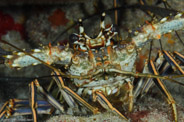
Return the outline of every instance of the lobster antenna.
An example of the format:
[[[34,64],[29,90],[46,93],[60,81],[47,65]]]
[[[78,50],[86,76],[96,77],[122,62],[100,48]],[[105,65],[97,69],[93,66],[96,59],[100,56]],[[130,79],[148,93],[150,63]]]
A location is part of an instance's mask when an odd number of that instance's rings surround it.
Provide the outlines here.
[[[177,31],[175,31],[175,33],[177,37],[184,47],[184,43],[180,37]]]
[[[20,51],[21,52],[26,53],[24,54],[28,55],[33,58],[39,61],[51,69],[55,70],[61,73],[63,76],[68,76],[66,74],[60,71],[58,71],[59,70],[54,67],[50,65],[38,58],[34,56],[29,53],[28,53],[21,49],[17,47],[10,43],[3,40],[0,40],[0,42],[1,42],[10,46]]]
[[[172,9],[172,8],[168,3],[167,1],[163,0],[162,1],[163,3],[165,8],[169,8]],[[177,37],[184,47],[184,42],[183,41],[180,37],[177,31],[175,31],[175,33]]]
[[[162,42],[161,44],[161,39],[159,39],[160,47],[163,52]]]
[[[150,44],[149,57],[149,62],[151,60],[151,56],[152,48],[153,41],[151,41]]]

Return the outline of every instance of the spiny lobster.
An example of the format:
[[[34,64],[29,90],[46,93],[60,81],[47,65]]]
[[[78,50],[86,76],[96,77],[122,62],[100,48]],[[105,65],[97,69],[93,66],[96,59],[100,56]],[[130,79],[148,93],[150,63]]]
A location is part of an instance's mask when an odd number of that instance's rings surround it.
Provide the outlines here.
[[[134,100],[135,100],[137,96],[141,95],[150,88],[150,84],[155,83],[166,97],[169,103],[172,107],[174,120],[177,121],[177,113],[175,101],[166,88],[161,80],[169,80],[179,83],[171,78],[176,77],[183,77],[184,73],[183,69],[179,66],[184,62],[184,56],[177,52],[172,53],[162,50],[154,61],[150,60],[146,62],[143,73],[136,73],[135,68],[135,63],[138,52],[148,41],[160,39],[162,35],[170,32],[184,29],[184,14],[180,13],[173,17],[166,17],[160,20],[160,22],[153,24],[149,24],[142,26],[139,30],[134,32],[134,36],[126,39],[126,41],[119,41],[119,43],[114,46],[115,41],[113,38],[118,32],[116,25],[111,25],[110,27],[106,28],[104,23],[105,13],[102,13],[100,26],[101,28],[100,32],[96,38],[91,38],[85,34],[81,19],[79,19],[79,34],[74,33],[70,37],[70,42],[65,46],[45,46],[41,49],[35,49],[31,52],[26,52],[5,41],[1,40],[1,42],[9,45],[21,51],[10,55],[6,55],[5,64],[10,67],[21,68],[33,65],[43,64],[54,70],[52,71],[53,78],[57,85],[61,94],[68,105],[73,108],[78,108],[79,106],[85,106],[95,114],[99,112],[98,108],[94,107],[89,104],[89,97],[92,97],[93,102],[99,102],[104,109],[110,110],[119,115],[124,119],[127,120],[126,116],[119,112],[116,108],[112,106],[110,98],[116,99],[124,103],[124,105],[128,104],[128,110],[132,112]],[[37,113],[41,113],[50,114],[52,106],[64,113],[64,109],[62,105],[43,88],[39,84],[38,80],[34,80],[29,84],[30,90],[30,100],[22,100],[12,99],[4,104],[0,111],[0,119],[8,118],[12,115],[16,115],[33,114],[34,121],[37,121]],[[74,83],[77,88],[76,93],[70,88],[65,85],[64,84],[62,77],[70,78]],[[169,77],[160,75],[161,74],[167,75],[168,67],[172,67],[175,71],[177,69],[182,75]],[[147,81],[141,79],[135,87],[133,84],[135,77],[145,77],[150,79]],[[36,100],[36,90],[47,100],[45,101]],[[63,66],[66,72],[62,72],[51,64],[58,64]],[[29,104],[30,108],[22,108],[19,106],[28,106]]]

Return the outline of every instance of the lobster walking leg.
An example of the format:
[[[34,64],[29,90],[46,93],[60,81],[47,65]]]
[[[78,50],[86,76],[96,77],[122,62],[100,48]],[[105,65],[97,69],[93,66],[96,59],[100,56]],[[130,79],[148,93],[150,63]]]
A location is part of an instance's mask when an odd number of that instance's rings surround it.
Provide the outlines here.
[[[36,92],[36,88],[34,84],[34,82],[32,82],[29,84],[30,90],[30,101],[29,99],[30,103],[30,106],[32,111],[33,121],[36,122],[37,122],[37,99],[36,101],[37,96]]]
[[[184,55],[183,55],[176,51],[174,51],[175,57],[178,59],[184,64]]]
[[[94,94],[94,97],[93,98],[95,102],[97,100],[105,109],[110,110],[111,110],[115,113],[119,115],[126,120],[129,120],[115,108],[112,106],[112,105],[101,92],[98,91],[94,92],[93,96]]]
[[[79,102],[85,106],[93,112],[93,114],[99,113],[98,108],[96,108],[92,106],[85,101],[78,95],[69,88],[65,86],[63,81],[61,77],[60,76],[59,72],[57,72],[56,70],[52,73],[57,77],[54,77],[55,80],[58,86],[62,93],[63,91],[74,98]],[[67,98],[70,99],[68,100],[67,101],[71,103],[71,101],[68,101],[71,100],[72,99]],[[73,101],[72,103],[74,104]]]
[[[135,91],[134,92],[134,97],[138,99],[145,95],[147,93],[151,86],[153,86],[154,83],[152,78],[140,78],[140,79],[137,84],[136,87]],[[157,55],[157,57],[154,62],[155,62],[156,68],[159,72],[160,70],[161,68],[162,70],[161,66],[162,68],[162,65],[164,62],[165,61],[163,53],[160,51],[159,51]],[[149,73],[149,74],[151,73],[148,67],[148,59],[145,63],[143,71],[143,73]],[[160,72],[159,73],[160,75]]]
[[[164,53],[160,51],[159,51],[158,55],[154,62],[155,64],[155,68],[159,73],[162,77],[163,76],[167,75],[171,73],[177,69],[181,74],[183,71],[182,67],[184,60],[184,56],[181,54],[175,51],[174,53],[175,57],[174,59],[172,55],[165,51],[164,52]],[[147,93],[150,88],[154,83],[152,78],[141,78],[138,82],[136,88],[134,92],[134,97],[140,98],[141,97]],[[152,71],[152,67],[148,68],[148,62],[145,62],[145,64],[144,68],[143,73],[151,73]],[[175,81],[173,82],[177,83],[181,85],[184,85],[184,84],[180,82]],[[176,61],[177,58],[180,61]]]
[[[38,81],[36,80],[34,81],[33,81],[29,84],[30,90],[30,100],[23,100],[11,99],[3,105],[3,106],[0,111],[0,120],[3,120],[5,118],[9,118],[11,116],[25,115],[29,115],[32,114],[34,122],[37,122],[37,113],[40,114],[51,114],[53,110],[53,107],[50,105],[52,105],[57,109],[64,113],[64,109],[62,105],[58,102],[49,94],[48,95],[47,91],[40,86]],[[38,89],[39,93],[49,102],[43,101],[37,101],[36,98],[36,92]],[[31,107],[28,107],[29,106]]]
[[[175,121],[176,122],[177,122],[177,117],[178,119],[177,114],[177,113],[175,101],[171,95],[162,82],[159,78],[153,79],[154,81],[154,82],[166,97],[168,101],[169,104],[171,104],[173,112],[173,117]],[[150,61],[149,66],[152,68],[149,68],[153,70],[151,71],[156,75],[158,75],[158,72],[157,72],[154,64],[153,61]]]
[[[163,51],[163,53],[160,51],[157,57],[154,62],[153,64],[153,61],[149,61],[149,63],[146,62],[145,65],[143,72],[144,73],[153,73],[154,75],[158,75],[158,74],[162,76],[167,75],[176,70],[177,69],[181,74],[183,70],[180,65],[181,64],[183,64],[182,58],[183,60],[183,55],[179,53],[175,52],[175,59],[172,55],[171,57],[172,54],[166,51]],[[161,78],[142,78],[138,81],[135,92],[134,93],[134,97],[138,97],[136,98],[138,99],[147,93],[150,88],[153,84],[156,84],[158,87],[160,89],[167,99],[169,103],[170,104],[172,105],[173,115],[174,120],[177,121],[177,115],[175,102],[173,98],[170,94],[168,90],[166,88],[163,83],[160,79]],[[174,82],[182,85],[184,85],[183,84],[179,82]],[[179,61],[179,62],[175,60],[178,59]]]
[[[131,82],[128,82],[129,90],[130,88],[129,95],[129,101],[130,99],[129,106],[129,112],[131,112],[133,108],[133,96],[134,98],[133,93],[133,86]]]
[[[48,101],[49,103],[57,109],[61,111],[63,114],[64,112],[64,107],[53,97],[41,86],[40,85],[37,79],[36,81],[35,79],[34,83],[38,90],[38,91],[42,97]]]
[[[152,85],[153,83],[152,78],[145,78],[143,77],[139,79],[136,85],[134,92],[134,96],[137,100],[138,99],[147,93],[147,92]],[[143,71],[143,73],[150,73],[148,68],[148,64],[146,60]]]
[[[10,100],[6,102],[3,106],[0,111],[0,121],[2,121],[6,118],[8,118],[12,116],[30,115],[32,114],[32,110],[29,106],[29,104],[30,104],[28,100],[27,100],[11,99]],[[53,110],[53,107],[46,101],[42,101],[44,100],[40,101],[40,100],[38,101],[37,102],[37,113],[40,114],[51,114]]]
[[[180,73],[184,75],[184,71],[174,59],[167,51],[163,51],[164,55],[166,59],[172,67],[176,67],[178,69]]]

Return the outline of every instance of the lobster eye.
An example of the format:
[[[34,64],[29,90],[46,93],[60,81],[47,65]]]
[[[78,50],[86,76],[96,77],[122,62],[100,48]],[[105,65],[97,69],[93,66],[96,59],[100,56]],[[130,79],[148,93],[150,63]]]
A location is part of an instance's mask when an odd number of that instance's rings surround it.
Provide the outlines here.
[[[72,44],[76,41],[80,39],[79,38],[78,35],[74,34],[71,34],[69,37],[69,43]]]
[[[112,28],[111,29],[112,32],[119,32],[119,30],[118,26],[113,24]]]

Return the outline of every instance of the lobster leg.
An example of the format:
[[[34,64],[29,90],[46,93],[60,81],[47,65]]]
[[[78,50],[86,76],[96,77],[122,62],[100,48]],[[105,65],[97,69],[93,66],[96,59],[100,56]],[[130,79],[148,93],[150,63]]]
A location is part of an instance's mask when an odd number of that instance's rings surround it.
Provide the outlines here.
[[[175,57],[178,59],[184,64],[184,55],[183,55],[176,51],[174,51]]]
[[[32,114],[34,122],[38,121],[37,120],[37,113],[40,114],[50,114],[51,112],[51,107],[53,112],[53,107],[50,106],[52,105],[57,109],[64,113],[64,109],[62,105],[58,102],[49,94],[48,94],[46,90],[40,86],[38,81],[37,80],[33,81],[29,84],[30,90],[30,98],[29,102],[26,100],[24,100],[10,99],[10,101],[5,103],[1,109],[0,112],[0,119],[9,118],[11,116],[23,115],[27,115]],[[48,102],[41,101],[37,101],[36,98],[36,90],[40,91],[39,92]],[[29,106],[32,108],[21,108],[23,107],[27,107]]]
[[[141,77],[143,78],[140,78],[137,82],[134,92],[134,97],[138,99],[144,95],[152,85],[153,83],[151,78],[147,78]],[[144,73],[150,73],[147,65],[148,65],[146,60],[144,67],[143,72]]]
[[[53,106],[57,109],[61,111],[63,113],[64,113],[64,109],[62,105],[56,100],[54,99],[56,98],[54,98],[41,86],[40,85],[38,81],[39,80],[34,80],[36,81],[33,81],[38,90],[38,91],[43,98],[45,99]]]
[[[32,109],[29,106],[29,101],[27,100],[11,99],[10,100],[6,102],[3,106],[0,111],[0,121],[4,121],[3,120],[10,117],[11,116],[29,115],[33,114],[32,113]],[[51,114],[53,110],[53,107],[46,101],[37,101],[37,113],[40,114]]]
[[[163,83],[159,78],[156,78],[152,80],[154,81],[154,82],[158,87],[167,99],[169,104],[171,104],[173,112],[174,117],[173,115],[173,117],[175,121],[176,122],[177,122],[177,117],[178,119],[177,114],[177,113],[175,101],[169,92],[166,88]],[[152,60],[150,60],[149,65],[151,71],[152,69],[152,72],[156,75],[158,75],[158,71],[157,73],[156,68]]]
[[[146,94],[150,88],[154,83],[152,78],[141,78],[138,82],[136,88],[134,92],[134,97],[138,99]],[[165,60],[162,52],[160,51],[159,50],[157,57],[154,62],[155,62],[156,66],[156,68],[159,72],[161,68],[162,70],[162,64],[163,64]],[[149,71],[148,65],[148,61],[146,61],[145,64],[143,71],[143,73],[150,73],[148,74],[152,73]]]
[[[78,106],[74,100],[71,96],[72,95],[67,94],[64,90],[64,89],[59,88],[59,90],[64,98],[64,99],[71,108],[78,108]],[[53,79],[55,80],[58,85],[60,83],[59,79],[60,81],[60,79],[54,77]],[[52,75],[54,75],[53,72]]]
[[[156,71],[159,71],[161,76],[162,75],[167,75],[170,71],[174,67],[175,67],[180,70],[180,74],[182,70],[182,69],[177,62],[173,59],[169,53],[165,51],[164,53],[159,53],[158,59],[157,57],[155,60],[155,64],[157,65],[154,65],[153,61],[151,61],[148,63],[146,62],[143,72],[145,73],[149,73],[151,72],[158,76],[159,73]],[[161,80],[158,78],[141,78],[141,79],[138,83],[138,84],[134,93],[135,97],[139,96],[138,97],[138,98],[141,97],[148,92],[149,89],[152,85],[154,83],[156,84],[165,96],[170,104],[172,105],[173,114],[174,116],[174,120],[177,121],[177,115],[175,102],[173,98],[165,87]],[[182,63],[182,56],[184,56],[178,53],[174,53],[179,57],[175,57],[178,58]],[[180,82],[175,82],[178,83]],[[172,68],[171,67],[172,64]],[[149,66],[149,70],[148,68]],[[168,59],[165,59],[166,58]]]
[[[64,101],[63,96],[60,91],[58,87],[57,86],[57,85],[54,80],[55,79],[52,79],[49,85],[46,90],[51,94],[52,94],[53,97],[57,99],[60,103],[63,103]]]
[[[53,73],[54,77],[55,76],[54,78],[58,86],[62,93],[64,93],[64,97],[67,102],[72,105],[72,104],[75,105],[75,101],[74,103],[73,98],[74,98],[79,102],[85,106],[93,112],[93,114],[99,113],[98,110],[99,109],[92,106],[85,101],[78,95],[69,88],[65,86],[63,81],[61,77],[60,76],[59,72],[56,71],[56,69]]]
[[[34,84],[34,82],[32,82],[29,84],[30,90],[30,101],[29,99],[30,103],[30,106],[32,111],[33,121],[36,122],[37,122],[37,99],[36,101],[37,96],[36,92],[36,88]]]
[[[129,89],[129,101],[130,99],[128,110],[129,108],[129,112],[131,112],[133,108],[133,96],[134,98],[133,93],[133,86],[131,82],[132,81],[128,81],[128,84],[127,82]]]
[[[169,53],[165,51],[165,53],[163,53],[159,51],[158,55],[154,62],[155,62],[155,67],[161,76],[164,76],[169,74],[173,72],[173,69],[180,69],[178,70],[183,71],[183,69],[181,67]],[[134,92],[134,96],[138,99],[147,93],[150,88],[153,84],[153,79],[151,78],[141,78],[138,82],[136,88]],[[174,52],[176,58],[180,60],[181,63],[183,63],[182,60],[184,57],[183,55],[177,52]],[[151,73],[149,69],[148,68],[148,64],[149,63],[145,62],[145,66],[143,72],[144,73]],[[181,84],[180,82],[176,82],[175,80],[176,83]],[[152,68],[151,66],[151,70],[152,72]],[[164,55],[167,54],[166,56]],[[165,58],[166,57],[168,58]]]
[[[103,107],[108,110],[110,110],[119,115],[126,120],[128,120],[124,115],[120,113],[117,109],[112,106],[112,105],[100,91],[96,91],[92,94],[94,95],[93,100],[96,101],[97,100],[101,105]]]
[[[179,70],[180,73],[184,75],[184,71],[175,60],[167,51],[163,51],[164,55],[165,58],[172,67],[175,67]],[[173,69],[174,69],[175,68],[173,68]]]

